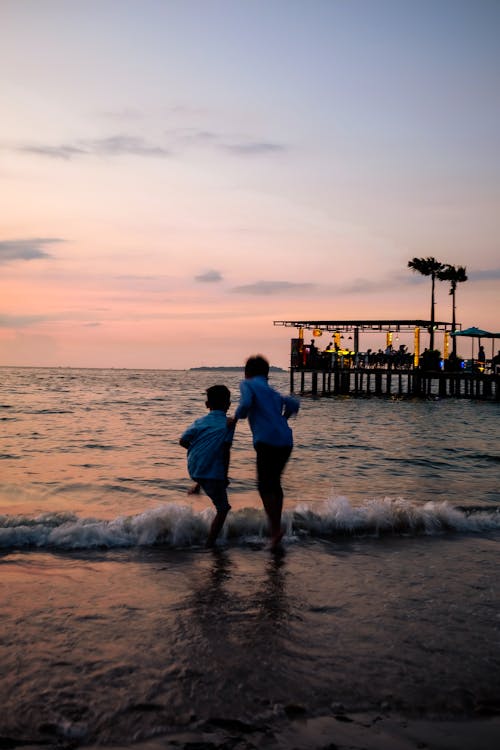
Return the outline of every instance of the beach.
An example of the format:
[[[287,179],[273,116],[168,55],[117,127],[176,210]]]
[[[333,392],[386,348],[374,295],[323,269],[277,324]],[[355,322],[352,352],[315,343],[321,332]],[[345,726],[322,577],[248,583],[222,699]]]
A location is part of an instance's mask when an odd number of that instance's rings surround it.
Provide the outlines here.
[[[279,750],[283,748],[294,748],[298,750],[324,749],[333,750],[412,750],[416,748],[433,748],[437,750],[457,750],[473,748],[477,750],[490,750],[498,745],[499,720],[495,719],[474,722],[414,720],[377,714],[360,714],[353,717],[341,714],[313,719],[300,718],[287,720],[280,728],[279,738],[272,730],[228,722],[224,728],[222,721],[206,724],[194,732],[189,730],[171,735],[168,739],[154,740],[135,745],[140,750],[161,750],[165,748],[190,748],[200,750],[209,750],[222,747],[268,748]]]
[[[303,748],[492,748],[498,746],[500,707],[499,601],[496,568],[499,541],[498,432],[499,405],[451,401],[409,402],[304,399],[294,422],[295,448],[285,476],[285,535],[282,556],[269,552],[265,521],[255,489],[254,458],[247,425],[238,426],[231,469],[230,499],[233,509],[217,550],[203,549],[212,511],[205,497],[189,497],[184,451],[176,445],[183,428],[204,412],[204,388],[218,381],[218,373],[3,368],[0,521],[1,600],[1,746],[188,748],[236,747]],[[239,374],[219,373],[237,401]],[[287,375],[275,374],[270,382],[286,391]]]

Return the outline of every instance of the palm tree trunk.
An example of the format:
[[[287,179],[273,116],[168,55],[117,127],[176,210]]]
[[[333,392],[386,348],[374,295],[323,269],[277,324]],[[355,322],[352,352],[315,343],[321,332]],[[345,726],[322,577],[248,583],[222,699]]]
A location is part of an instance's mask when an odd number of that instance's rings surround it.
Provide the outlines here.
[[[452,288],[452,331],[455,332],[456,326],[456,315],[455,294],[455,290],[456,289]],[[453,342],[452,346],[453,356],[455,360],[457,352],[457,347],[456,336],[453,336]]]
[[[430,347],[429,345],[430,350],[434,350],[434,323],[435,317],[434,313],[435,309],[435,274],[433,273],[431,274],[432,282],[431,307],[431,319],[430,342]]]

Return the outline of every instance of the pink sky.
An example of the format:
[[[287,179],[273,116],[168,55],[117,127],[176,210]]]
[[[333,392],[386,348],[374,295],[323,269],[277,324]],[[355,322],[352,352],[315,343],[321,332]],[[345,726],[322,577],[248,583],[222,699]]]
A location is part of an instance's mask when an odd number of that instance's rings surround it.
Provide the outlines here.
[[[3,0],[0,60],[5,89],[1,128],[2,223],[0,227],[0,365],[173,368],[241,364],[249,353],[264,352],[276,365],[287,366],[291,330],[272,327],[275,319],[428,318],[431,282],[406,268],[409,258],[433,256],[442,262],[466,266],[469,278],[457,291],[457,318],[464,325],[499,331],[500,255],[498,251],[500,68],[500,7],[485,0],[473,4],[457,2],[399,4],[386,0],[367,2],[212,2],[155,2]],[[451,321],[451,298],[446,283],[438,284],[436,318]],[[361,338],[361,346],[383,347],[383,340]],[[468,355],[470,341],[458,346]]]

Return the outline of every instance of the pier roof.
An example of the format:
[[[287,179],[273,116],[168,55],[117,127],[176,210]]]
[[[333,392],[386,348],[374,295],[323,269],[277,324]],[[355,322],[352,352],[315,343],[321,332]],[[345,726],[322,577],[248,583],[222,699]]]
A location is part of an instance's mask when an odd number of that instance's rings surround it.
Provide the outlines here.
[[[273,321],[274,326],[278,326],[311,329],[317,329],[332,332],[338,331],[347,332],[356,330],[389,331],[397,331],[412,330],[418,327],[428,329],[433,323],[429,320],[400,320],[396,319],[384,320],[365,320],[306,320],[284,321]],[[450,331],[453,330],[453,323],[438,321],[434,321],[434,330]],[[455,329],[461,329],[461,324],[455,324]]]

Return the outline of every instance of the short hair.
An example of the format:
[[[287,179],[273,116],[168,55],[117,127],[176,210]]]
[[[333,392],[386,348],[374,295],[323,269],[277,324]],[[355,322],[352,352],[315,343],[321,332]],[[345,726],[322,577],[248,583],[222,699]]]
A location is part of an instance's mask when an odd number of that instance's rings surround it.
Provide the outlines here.
[[[245,377],[249,378],[257,376],[263,376],[267,378],[269,373],[269,362],[261,355],[256,355],[248,358],[245,365]]]
[[[230,405],[230,390],[224,385],[215,385],[208,388],[206,392],[208,406],[212,409],[227,411]]]

